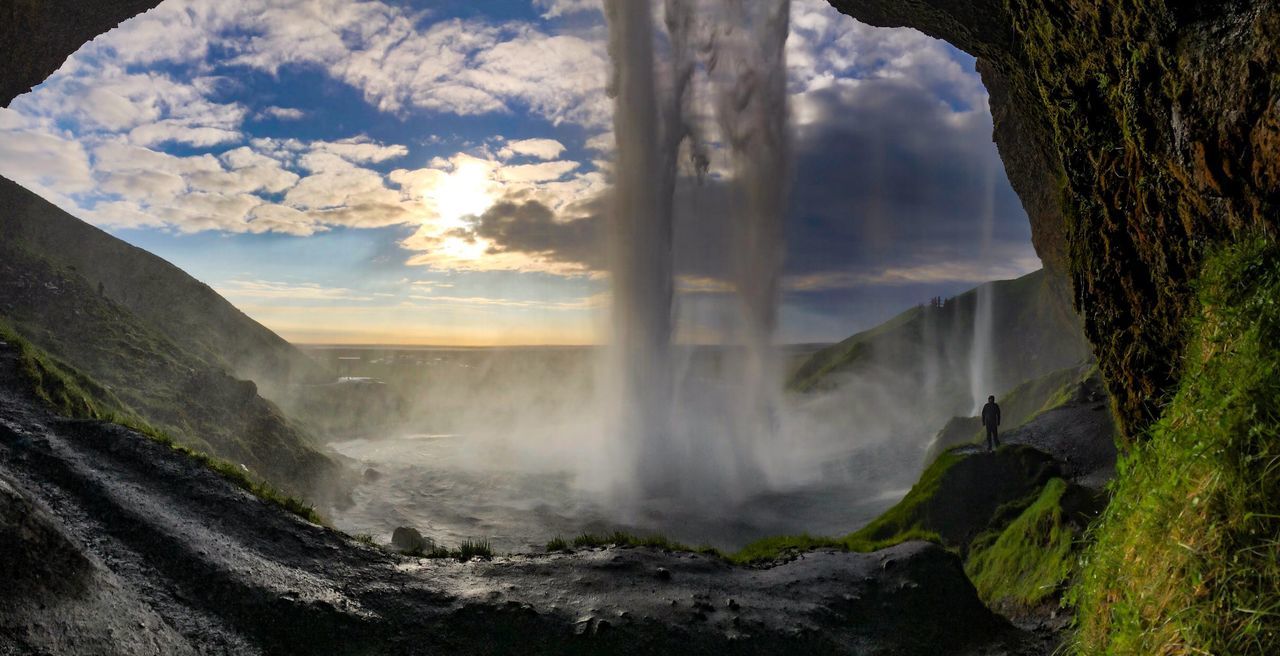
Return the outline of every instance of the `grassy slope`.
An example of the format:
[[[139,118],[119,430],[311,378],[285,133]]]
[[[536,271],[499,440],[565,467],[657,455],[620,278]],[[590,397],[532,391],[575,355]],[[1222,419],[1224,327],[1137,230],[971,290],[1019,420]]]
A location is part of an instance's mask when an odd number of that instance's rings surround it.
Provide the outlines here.
[[[932,353],[941,367],[942,387],[955,387],[968,397],[968,366],[977,297],[976,288],[954,298],[943,308],[915,307],[870,330],[859,333],[814,354],[796,370],[788,386],[802,392],[835,386],[840,374],[855,373],[873,366],[885,367],[923,380],[921,353]],[[1080,362],[1090,357],[1079,320],[1063,299],[1054,292],[1047,273],[1041,270],[1016,279],[991,283],[997,348],[993,358],[997,390],[1008,389],[1022,382]]]
[[[235,379],[225,371],[217,355],[182,347],[117,303],[99,294],[77,271],[65,269],[10,241],[0,242],[0,317],[27,340],[96,381],[118,404],[195,450],[206,451],[248,466],[257,474],[290,492],[308,495],[338,473],[338,465],[312,447],[307,435],[258,394],[253,383]],[[93,398],[105,398],[103,394],[90,393]]]
[[[974,539],[964,568],[984,601],[994,607],[1032,607],[1055,596],[1072,574],[1081,530],[1063,507],[1063,498],[1071,485],[1060,478],[1054,478],[1038,492],[1015,518],[1002,529],[991,531]]]
[[[95,292],[101,286],[104,296],[134,314],[139,320],[186,351],[211,354],[219,366],[234,372],[236,376],[272,385],[298,380],[326,379],[324,369],[299,350],[238,310],[206,285],[158,257],[126,243],[70,215],[8,179],[0,178],[0,235],[60,268],[77,272]]]
[[[1144,440],[1124,458],[1111,505],[1091,533],[1092,543],[1083,558],[1082,576],[1068,599],[1077,607],[1079,627],[1075,650],[1081,654],[1280,654],[1280,403],[1280,246],[1260,238],[1233,246],[1208,259],[1196,288],[1200,311],[1189,331],[1180,388]]]
[[[56,413],[72,418],[109,421],[135,430],[196,460],[262,499],[317,524],[322,524],[323,520],[311,505],[300,499],[282,492],[265,481],[252,476],[231,463],[179,444],[166,433],[155,428],[133,413],[108,390],[69,365],[58,361],[23,338],[9,326],[0,321],[0,341],[17,346],[19,374],[30,384],[32,393]]]

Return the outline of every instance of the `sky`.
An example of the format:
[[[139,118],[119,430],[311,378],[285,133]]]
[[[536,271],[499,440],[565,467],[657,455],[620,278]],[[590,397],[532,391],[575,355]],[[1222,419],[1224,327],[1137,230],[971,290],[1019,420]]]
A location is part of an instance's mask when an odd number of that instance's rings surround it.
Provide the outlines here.
[[[466,1],[168,0],[82,47],[47,81],[0,110],[0,172],[74,215],[172,262],[287,339],[301,343],[478,345],[599,343],[610,302],[602,236],[613,149],[607,32],[598,0]],[[794,0],[787,49],[793,158],[779,342],[837,341],[936,295],[949,296],[988,280],[1015,277],[1039,268],[1026,219],[991,142],[991,114],[972,57],[915,31],[863,26],[818,0]],[[686,340],[713,340],[737,310],[724,285],[723,211],[715,185],[685,180],[676,193],[677,332]]]

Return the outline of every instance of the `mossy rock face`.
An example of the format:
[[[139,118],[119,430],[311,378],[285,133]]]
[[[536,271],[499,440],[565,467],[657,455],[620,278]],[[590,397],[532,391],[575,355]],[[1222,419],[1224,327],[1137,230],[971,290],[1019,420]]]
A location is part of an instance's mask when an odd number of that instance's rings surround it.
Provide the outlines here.
[[[1261,238],[1231,247],[1207,260],[1197,288],[1199,307],[1183,361],[1182,384],[1145,441],[1126,455],[1112,488],[1113,500],[1092,532],[1079,581],[1067,597],[1077,609],[1079,627],[1076,649],[1079,654],[1199,654],[1268,655],[1280,652],[1280,435],[1280,246]]]
[[[1010,520],[1000,516],[992,520],[993,529],[979,536],[971,543],[965,569],[985,603],[1003,613],[1012,615],[1031,610],[1042,604],[1054,604],[1076,570],[1077,555],[1081,537],[1089,524],[1106,505],[1105,493],[1054,478],[1024,504],[1012,504],[1008,514],[1017,514]]]
[[[1280,195],[1280,7],[1268,0],[1202,3],[1143,0],[1128,2],[1032,0],[831,0],[835,8],[874,25],[911,26],[948,41],[978,57],[978,68],[990,93],[996,140],[1012,184],[1030,215],[1035,245],[1047,268],[1070,275],[1076,305],[1116,403],[1122,429],[1129,437],[1140,437],[1178,382],[1177,358],[1183,350],[1184,322],[1192,302],[1189,283],[1196,277],[1208,245],[1237,239],[1245,232],[1258,229],[1275,233]]]

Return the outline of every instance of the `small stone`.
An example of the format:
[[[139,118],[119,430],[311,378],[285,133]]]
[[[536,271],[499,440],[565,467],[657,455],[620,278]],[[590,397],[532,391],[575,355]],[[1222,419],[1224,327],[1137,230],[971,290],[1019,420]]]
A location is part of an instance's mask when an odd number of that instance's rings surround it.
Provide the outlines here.
[[[663,567],[658,567],[655,573],[656,577],[660,580],[667,581],[671,579],[672,575],[670,571]]]
[[[731,598],[727,603],[727,607],[732,610],[736,610],[740,607],[736,600]]]

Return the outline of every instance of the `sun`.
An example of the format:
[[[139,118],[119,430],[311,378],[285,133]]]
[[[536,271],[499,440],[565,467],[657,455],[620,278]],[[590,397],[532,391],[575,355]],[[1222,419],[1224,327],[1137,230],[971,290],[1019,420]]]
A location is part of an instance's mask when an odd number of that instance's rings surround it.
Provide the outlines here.
[[[496,163],[464,154],[459,154],[451,159],[452,169],[440,173],[424,192],[423,197],[429,208],[434,210],[437,225],[442,232],[468,226],[465,217],[479,215],[490,207],[495,200],[498,184],[492,179]]]

